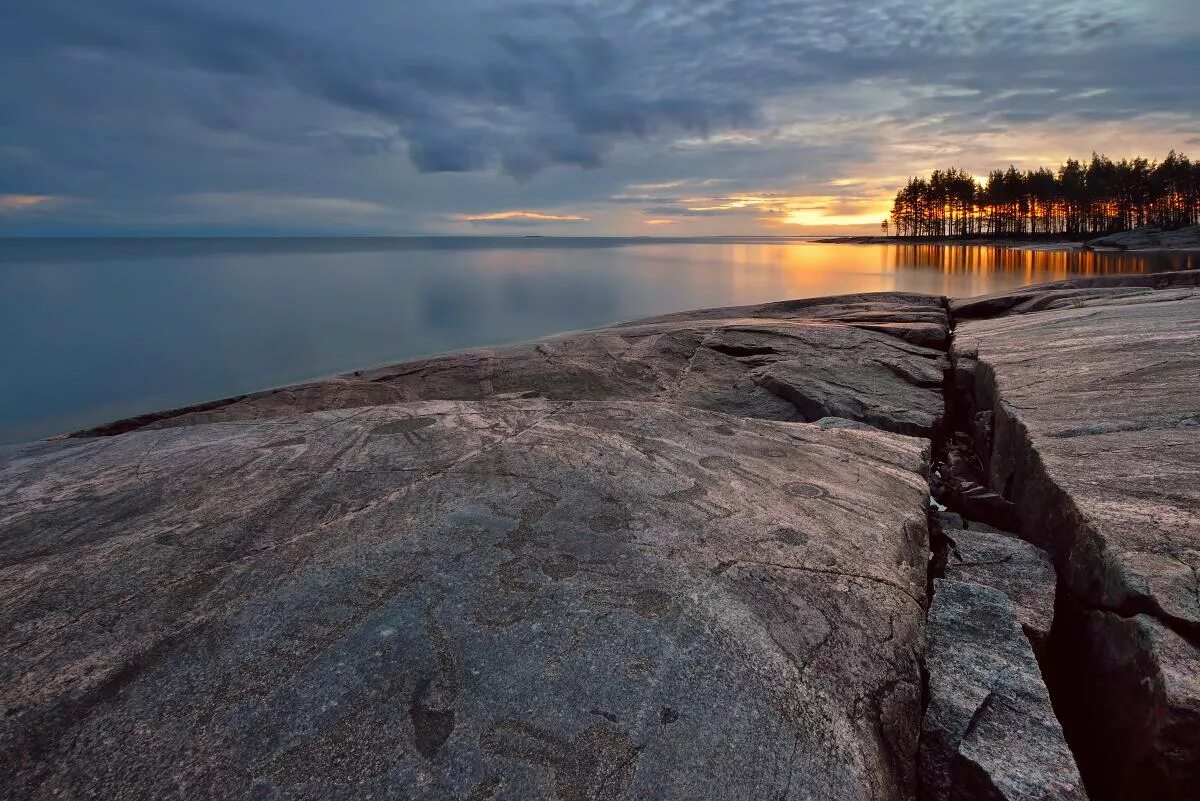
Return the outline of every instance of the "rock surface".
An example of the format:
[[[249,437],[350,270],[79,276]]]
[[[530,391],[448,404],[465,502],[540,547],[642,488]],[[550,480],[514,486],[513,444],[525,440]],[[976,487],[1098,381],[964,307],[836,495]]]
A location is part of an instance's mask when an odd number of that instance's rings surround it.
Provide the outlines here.
[[[422,799],[911,799],[916,785],[926,570],[927,442],[830,418],[818,424],[788,422],[811,416],[763,385],[771,375],[823,409],[905,428],[930,427],[941,411],[935,377],[945,356],[896,336],[837,322],[742,316],[630,326],[340,378],[129,424],[121,435],[39,443],[0,450],[0,700],[0,785],[10,798]],[[854,384],[903,394],[854,404],[844,386],[823,386],[832,349]],[[885,295],[866,306],[897,306]]]
[[[996,589],[979,584],[938,579],[935,585],[927,632],[928,705],[921,729],[920,797],[929,801],[1049,801],[1053,799],[1087,799],[1076,764],[1055,716],[1036,659],[1017,622],[1016,612],[1008,597]]]
[[[1056,575],[1049,554],[1007,532],[1001,532],[976,525],[975,530],[943,528],[941,532],[951,540],[950,549],[943,573],[947,580],[985,585],[1003,592],[1014,605],[1016,618],[1039,658],[1045,652],[1054,618]]]
[[[957,368],[975,375],[975,407],[993,411],[989,482],[1015,504],[1023,535],[1053,554],[1064,586],[1080,608],[1131,619],[1144,616],[1156,635],[1144,637],[1145,625],[1091,627],[1082,644],[1076,679],[1094,688],[1092,722],[1085,730],[1094,741],[1097,782],[1118,798],[1139,797],[1146,787],[1175,788],[1156,798],[1193,799],[1196,784],[1180,784],[1200,763],[1200,728],[1193,723],[1200,700],[1200,674],[1194,670],[1200,641],[1200,436],[1200,292],[1196,272],[1092,282],[1069,291],[1085,293],[1064,298],[1062,285],[960,303],[957,309],[975,317],[986,309],[1006,316],[960,323],[953,350]],[[1160,687],[1145,727],[1131,725],[1118,695],[1102,691],[1122,671],[1134,671],[1124,681]],[[1145,742],[1152,752],[1129,764]]]
[[[1179,290],[1185,294],[1200,286],[1200,269],[1168,273],[1156,273],[1073,278],[1068,280],[1032,286],[1017,290],[949,301],[949,307],[955,322],[1048,310],[1061,310],[1081,308],[1095,302],[1108,307],[1129,302],[1138,303],[1172,300],[1175,296],[1161,291],[1166,289]]]

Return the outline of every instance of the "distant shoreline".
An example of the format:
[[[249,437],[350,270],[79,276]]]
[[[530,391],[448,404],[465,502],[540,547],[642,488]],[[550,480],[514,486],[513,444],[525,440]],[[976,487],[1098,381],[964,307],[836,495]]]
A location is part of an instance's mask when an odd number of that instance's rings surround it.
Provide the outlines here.
[[[906,245],[963,246],[985,246],[1055,250],[1077,250],[1088,249],[1087,241],[1062,238],[1024,238],[1004,237],[998,238],[974,236],[968,237],[923,237],[868,235],[847,235],[819,238],[812,241],[822,244]]]
[[[998,237],[978,236],[957,237],[893,236],[872,235],[860,236],[840,236],[820,238],[811,241],[824,244],[903,245],[961,246],[987,246],[1018,250],[1058,252],[1177,252],[1200,251],[1200,225],[1172,231],[1144,228],[1100,237],[1056,234],[1024,237],[1002,236]]]

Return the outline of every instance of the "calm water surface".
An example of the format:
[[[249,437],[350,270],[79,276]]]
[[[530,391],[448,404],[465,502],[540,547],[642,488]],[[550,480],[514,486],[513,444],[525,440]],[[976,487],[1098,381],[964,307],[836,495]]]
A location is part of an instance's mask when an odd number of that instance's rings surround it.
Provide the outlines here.
[[[1148,255],[1022,252],[982,247],[825,245],[800,241],[745,240],[448,239],[382,240],[0,240],[0,443],[28,440],[138,414],[454,349],[510,342],[676,310],[865,291],[903,290],[965,297],[1078,274],[1154,271],[1200,267],[1200,255]]]

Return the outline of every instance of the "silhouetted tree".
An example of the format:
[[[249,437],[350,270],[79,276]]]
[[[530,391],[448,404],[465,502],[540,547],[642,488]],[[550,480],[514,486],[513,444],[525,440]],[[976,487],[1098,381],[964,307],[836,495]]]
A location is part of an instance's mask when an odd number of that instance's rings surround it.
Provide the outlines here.
[[[1023,172],[1010,165],[1006,170],[993,170],[982,185],[966,172],[955,168],[934,171],[928,179],[913,177],[897,192],[889,220],[897,236],[914,237],[1043,234],[1102,234],[1148,225],[1169,228],[1200,224],[1200,162],[1192,163],[1187,156],[1171,151],[1161,163],[1139,157],[1114,163],[1104,155],[1093,153],[1087,165],[1071,158],[1055,171],[1044,168]]]

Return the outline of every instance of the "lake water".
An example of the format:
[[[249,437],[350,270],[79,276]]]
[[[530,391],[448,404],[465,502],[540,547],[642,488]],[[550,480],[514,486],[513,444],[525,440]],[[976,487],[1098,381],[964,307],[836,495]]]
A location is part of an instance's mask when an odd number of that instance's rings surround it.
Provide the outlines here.
[[[832,245],[773,239],[651,240],[504,238],[435,239],[157,240],[0,240],[0,444],[29,440],[129,416],[454,349],[510,342],[677,310],[866,291],[902,290],[964,297],[1077,274],[1154,271],[1200,267],[1200,256],[1022,252],[982,247]]]

